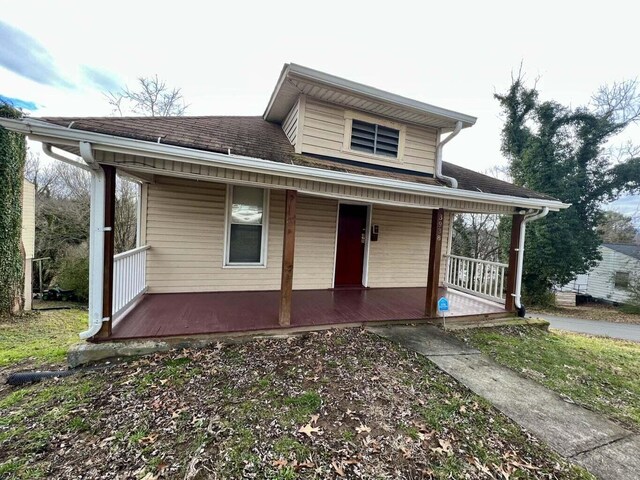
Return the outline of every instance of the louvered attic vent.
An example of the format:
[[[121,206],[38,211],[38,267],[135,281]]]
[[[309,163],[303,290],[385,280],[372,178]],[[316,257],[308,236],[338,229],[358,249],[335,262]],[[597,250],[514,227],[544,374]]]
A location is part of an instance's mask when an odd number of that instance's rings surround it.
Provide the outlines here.
[[[396,158],[398,154],[399,130],[394,129],[375,124],[368,123],[353,119],[352,125],[351,144],[351,149],[364,152]]]

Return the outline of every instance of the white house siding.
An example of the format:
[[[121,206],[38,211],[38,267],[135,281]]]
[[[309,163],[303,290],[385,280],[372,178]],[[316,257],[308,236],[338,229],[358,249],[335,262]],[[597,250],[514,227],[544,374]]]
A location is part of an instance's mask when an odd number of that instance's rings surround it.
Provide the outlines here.
[[[279,288],[284,204],[284,194],[280,191],[272,191],[269,209],[268,256],[267,266],[263,268],[223,268],[225,220],[226,185],[217,183],[189,181],[175,178],[161,177],[148,187],[146,235],[147,244],[151,246],[147,258],[147,278],[150,293],[240,290],[267,290]]]
[[[280,288],[284,208],[284,194],[282,190],[272,190],[270,195],[267,262],[266,267],[254,268],[223,268],[224,247],[226,184],[199,182],[167,177],[158,177],[156,183],[148,185],[147,215],[145,231],[146,241],[151,247],[148,253],[147,274],[150,293],[242,290],[274,290]],[[300,196],[298,200],[294,281],[294,289],[330,288],[332,283],[337,204],[335,200]]]
[[[294,105],[282,124],[282,128],[286,135],[292,145],[296,145],[298,131],[299,109],[299,101],[294,104]]]
[[[23,182],[22,207],[22,243],[24,250],[25,261],[24,264],[24,284],[23,288],[24,306],[25,310],[32,310],[32,276],[33,262],[35,247],[35,185],[25,180]]]
[[[344,150],[345,122],[345,109],[340,107],[307,99],[305,104],[304,117],[304,128],[302,136],[300,149],[302,153],[310,153],[351,160],[367,163],[372,163],[425,172],[434,173],[437,133],[436,129],[415,126],[410,124],[405,125],[406,131],[406,138],[404,146],[400,145],[399,148],[404,151],[402,157],[397,161],[360,153],[349,152]],[[375,117],[371,120],[375,122]],[[383,117],[379,118],[384,121]]]
[[[432,214],[432,210],[399,208],[375,205],[373,209],[372,218],[372,223],[379,226],[379,240],[370,244],[368,281],[369,287],[425,287],[427,282],[430,234]],[[449,231],[452,217],[451,213],[445,213],[442,253],[448,252]],[[446,266],[444,257],[441,266],[440,284],[444,281]]]
[[[250,290],[276,290],[280,288],[284,208],[284,194],[282,190],[272,190],[270,194],[267,257],[266,267],[254,268],[223,268],[224,247],[226,184],[203,182],[167,177],[157,177],[156,182],[146,187],[146,221],[142,232],[150,248],[147,259],[147,277],[150,293]],[[368,281],[369,287],[405,287],[426,285],[431,217],[431,210],[373,205],[372,223],[380,226],[379,241],[370,243]],[[338,200],[299,195],[298,199],[294,272],[294,289],[324,289],[333,287]],[[451,215],[446,213],[443,240],[443,252],[447,252]],[[446,264],[443,260],[441,276],[442,281]]]
[[[595,298],[620,303],[626,302],[630,293],[626,289],[615,288],[614,276],[616,271],[626,272],[630,272],[632,276],[640,277],[640,261],[611,249],[606,247],[601,247],[602,260],[598,264],[589,274],[586,293]]]
[[[296,234],[293,289],[324,289],[333,287],[333,272],[335,251],[336,223],[338,204],[337,200],[312,197],[299,196],[297,205]]]

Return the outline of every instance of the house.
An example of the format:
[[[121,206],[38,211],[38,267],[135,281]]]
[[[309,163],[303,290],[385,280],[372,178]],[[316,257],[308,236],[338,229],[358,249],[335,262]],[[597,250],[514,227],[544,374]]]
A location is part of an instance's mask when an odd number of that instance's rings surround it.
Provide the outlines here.
[[[595,299],[613,303],[624,304],[629,301],[630,287],[636,282],[640,281],[640,245],[628,244],[604,243],[600,248],[602,259],[588,274],[580,275],[572,282],[562,287],[563,291],[574,291],[579,294],[586,295]]]
[[[262,117],[47,118],[1,119],[0,124],[43,143],[44,152],[61,161],[72,161],[52,148],[78,155],[82,160],[74,163],[92,173],[89,329],[80,336],[98,340],[317,327],[321,325],[355,325],[377,321],[438,319],[437,300],[445,294],[449,300],[448,318],[487,318],[524,312],[519,297],[525,223],[568,206],[555,199],[442,161],[443,147],[463,130],[473,126],[475,118],[293,64],[285,64]],[[512,215],[514,219],[509,265],[449,255],[452,216],[459,211]],[[114,183],[117,172],[140,182],[140,218],[138,248],[113,256]]]
[[[27,180],[23,180],[22,203],[22,226],[21,241],[22,245],[24,262],[23,309],[27,311],[32,310],[32,300],[33,296],[32,289],[33,262],[35,247],[35,185]]]

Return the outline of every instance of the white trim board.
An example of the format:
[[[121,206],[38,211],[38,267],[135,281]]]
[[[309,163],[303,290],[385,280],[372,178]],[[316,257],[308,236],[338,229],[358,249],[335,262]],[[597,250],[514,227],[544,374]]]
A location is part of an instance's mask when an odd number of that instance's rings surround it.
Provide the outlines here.
[[[227,269],[246,269],[257,268],[262,269],[267,268],[268,256],[268,246],[269,224],[271,218],[269,210],[270,208],[270,202],[271,190],[263,187],[249,186],[263,191],[263,212],[261,238],[261,261],[258,263],[231,263],[229,260],[229,253],[231,229],[231,218],[233,195],[233,184],[226,184],[225,201],[224,231],[223,244],[222,268]]]

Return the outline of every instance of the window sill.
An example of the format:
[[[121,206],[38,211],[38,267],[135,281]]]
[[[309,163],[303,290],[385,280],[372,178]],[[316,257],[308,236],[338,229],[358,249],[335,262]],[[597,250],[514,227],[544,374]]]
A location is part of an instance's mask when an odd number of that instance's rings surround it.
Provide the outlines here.
[[[222,268],[229,269],[263,269],[267,267],[267,265],[265,264],[251,263],[243,264],[237,263],[239,264],[223,264]]]
[[[382,155],[370,154],[360,151],[347,148],[343,148],[341,151],[348,154],[360,157],[364,159],[375,160],[379,162],[382,162],[394,164],[402,164],[403,162],[400,157],[391,157]]]

